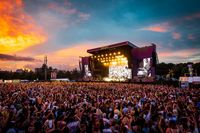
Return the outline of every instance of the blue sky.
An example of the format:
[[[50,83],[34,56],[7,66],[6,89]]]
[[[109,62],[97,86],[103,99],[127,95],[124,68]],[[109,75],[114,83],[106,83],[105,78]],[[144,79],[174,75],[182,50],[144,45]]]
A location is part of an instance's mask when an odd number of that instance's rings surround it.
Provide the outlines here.
[[[30,46],[18,51],[7,53],[5,54],[13,54],[43,59],[42,58],[45,53],[49,58],[50,65],[57,67],[64,66],[63,69],[77,66],[78,58],[78,54],[82,55],[86,55],[86,49],[128,40],[138,46],[144,46],[153,43],[157,44],[157,50],[160,63],[161,62],[170,62],[175,63],[191,61],[196,62],[200,60],[200,14],[200,0],[194,0],[191,1],[187,0],[108,0],[26,0],[21,7],[24,13],[32,18],[36,26],[41,28],[45,34],[47,39],[40,44]],[[32,63],[27,61],[22,63],[27,67],[35,67]],[[40,62],[33,64],[41,64]]]

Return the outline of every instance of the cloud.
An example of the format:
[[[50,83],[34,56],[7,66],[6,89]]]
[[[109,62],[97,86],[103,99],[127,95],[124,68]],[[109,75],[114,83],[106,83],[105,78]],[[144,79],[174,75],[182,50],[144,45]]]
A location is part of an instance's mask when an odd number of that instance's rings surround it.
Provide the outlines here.
[[[192,20],[198,18],[200,18],[200,12],[196,13],[195,13],[188,16],[185,16],[184,19],[188,20]]]
[[[39,61],[41,60],[37,60],[31,57],[24,57],[13,55],[4,54],[0,54],[0,60],[3,61],[27,61],[30,62]]]
[[[196,53],[198,54],[193,54],[189,59],[190,61],[195,63],[200,62],[200,53]]]
[[[38,23],[48,32],[50,38],[49,39],[50,41],[53,37],[54,39],[54,34],[55,34],[60,30],[66,28],[68,28],[70,24],[69,20],[68,19],[64,19],[64,17],[61,17],[55,14],[50,12],[50,11],[45,9],[45,10],[42,11],[38,13],[36,18]]]
[[[177,32],[173,32],[172,35],[173,39],[178,40],[181,38],[181,34]]]
[[[35,68],[38,68],[42,66],[42,63],[27,63],[29,64],[25,63],[27,64],[24,63],[20,65],[23,66],[20,68],[28,69],[29,70],[33,70],[34,72]]]
[[[158,24],[146,27],[145,27],[140,30],[144,30],[156,32],[168,32],[170,30],[170,26],[169,23],[160,23],[162,24]]]
[[[26,69],[33,70],[37,67],[41,67],[42,65],[42,60],[31,57],[27,57],[14,55],[2,54],[0,54],[0,69],[3,70],[7,70],[11,71],[10,70],[14,71],[18,69]]]
[[[58,13],[60,13],[66,15],[72,15],[77,13],[78,12],[76,8],[70,8],[69,9],[70,5],[66,6],[61,6],[56,3],[49,3],[48,5],[48,9],[49,9]]]
[[[66,69],[64,70],[70,69],[79,68],[79,61],[80,57],[86,56],[90,55],[87,53],[87,49],[90,49],[99,46],[105,45],[105,43],[97,42],[88,42],[84,43],[74,44],[75,46],[70,47],[55,51],[54,52],[50,52],[46,54],[48,58],[48,65],[51,66],[61,69]],[[34,57],[41,60],[44,58],[44,55],[38,55]]]
[[[200,49],[189,48],[191,49],[177,50],[175,51],[171,50],[167,50],[163,52],[158,52],[158,56],[160,61],[163,62],[168,62],[177,63],[186,62],[196,59],[196,55],[200,55],[199,54]]]
[[[31,46],[32,46],[44,43],[47,39],[47,38],[46,34],[42,28],[37,25],[31,16],[27,14],[24,10],[24,4],[22,0],[4,0],[0,2],[0,28],[1,26],[0,34],[0,53],[11,53],[25,49]]]
[[[195,40],[195,39],[194,35],[190,34],[188,36],[189,41],[190,40]]]
[[[0,69],[3,70],[14,71],[18,69],[26,69],[33,70],[37,67],[41,67],[42,65],[42,63],[38,62],[32,62],[22,61],[18,62],[14,61],[1,61],[0,59]]]
[[[78,44],[78,45],[68,48],[67,48],[53,52],[47,53],[48,60],[48,64],[52,66],[56,67],[60,69],[71,69],[76,68],[78,67],[79,59],[80,56],[85,56],[90,55],[87,53],[87,49],[91,48],[93,46],[90,44]],[[40,55],[36,57],[43,58],[43,55]]]
[[[80,11],[79,15],[79,19],[80,18],[83,20],[88,20],[90,16],[90,14],[82,13]]]
[[[40,12],[35,12],[33,8],[31,12],[34,18],[38,20],[36,21],[41,25],[48,31],[49,31],[49,34],[53,34],[57,31],[62,30],[64,27],[65,29],[71,26],[79,23],[82,21],[88,20],[91,14],[85,13],[81,11],[75,7],[68,1],[64,1],[64,3],[63,3],[55,1],[54,2],[46,3],[42,5],[38,5],[37,7],[39,11]],[[32,4],[34,3],[30,3],[28,4]]]

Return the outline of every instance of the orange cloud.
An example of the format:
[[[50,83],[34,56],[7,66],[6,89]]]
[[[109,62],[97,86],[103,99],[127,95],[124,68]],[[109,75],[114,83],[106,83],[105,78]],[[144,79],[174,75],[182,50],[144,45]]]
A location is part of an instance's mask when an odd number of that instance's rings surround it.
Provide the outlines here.
[[[28,63],[28,66],[26,61],[17,62],[13,61],[1,61],[0,59],[0,67],[1,69],[0,70],[7,70],[12,71],[10,70],[14,71],[18,69],[33,69],[34,71],[34,68],[40,66],[41,63],[35,63],[31,62],[33,63]],[[35,66],[33,67],[28,67],[30,66]]]
[[[173,39],[179,40],[181,38],[181,34],[177,32],[173,32],[172,35]]]
[[[27,57],[19,56],[15,55],[3,54],[0,53],[0,60],[7,61],[38,61],[36,60],[35,59],[31,57]]]
[[[51,66],[61,69],[68,69],[79,68],[79,57],[84,56],[88,56],[87,49],[90,49],[98,46],[102,46],[103,43],[94,43],[96,44],[90,43],[81,43],[83,44],[78,44],[72,47],[67,48],[53,52],[48,53],[46,54],[48,58],[48,65]],[[44,56],[45,55],[39,55],[34,57],[34,58],[41,60],[43,60]]]
[[[75,44],[71,47],[66,48],[59,50],[51,52],[38,55],[32,55],[31,57],[38,62],[19,61],[21,62],[9,61],[1,61],[0,59],[0,68],[3,70],[14,70],[22,68],[26,68],[34,70],[34,68],[39,67],[41,67],[43,63],[42,61],[44,60],[44,56],[47,55],[48,59],[48,66],[52,66],[52,67],[64,70],[74,69],[75,68],[79,68],[79,60],[81,56],[88,56],[91,54],[87,53],[88,48],[89,49],[103,46],[114,43],[112,42],[105,42],[107,43],[101,42],[87,42],[85,43]],[[23,56],[23,53],[20,53],[21,56]],[[25,53],[24,57],[26,55]]]
[[[0,3],[0,28],[1,26],[0,35],[0,53],[12,53],[28,48],[28,47],[40,44],[46,41],[47,37],[42,28],[38,27],[35,23],[31,16],[30,16],[24,11],[23,6],[23,1],[21,0],[2,0]]]
[[[51,66],[61,69],[72,69],[76,67],[77,68],[78,68],[79,62],[79,57],[81,56],[85,56],[90,55],[87,53],[87,49],[91,48],[93,46],[90,44],[80,44],[78,45],[77,45],[73,47],[67,48],[53,52],[48,53],[46,54],[48,58],[48,65]],[[44,57],[44,55],[38,55],[34,58],[42,60]]]
[[[166,32],[170,30],[170,27],[168,23],[161,23],[163,24],[159,24],[147,27],[140,29],[142,30],[146,30],[156,32]]]

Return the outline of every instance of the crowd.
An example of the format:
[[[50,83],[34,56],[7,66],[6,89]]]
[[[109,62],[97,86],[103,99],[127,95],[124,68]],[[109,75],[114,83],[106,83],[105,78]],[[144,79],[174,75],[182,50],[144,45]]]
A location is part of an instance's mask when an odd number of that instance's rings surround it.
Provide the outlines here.
[[[56,132],[65,133],[198,133],[200,128],[200,89],[184,89],[176,88],[171,86],[153,85],[130,84],[114,83],[80,83],[45,82],[41,83],[22,83],[0,84],[0,133],[38,133],[58,133]]]

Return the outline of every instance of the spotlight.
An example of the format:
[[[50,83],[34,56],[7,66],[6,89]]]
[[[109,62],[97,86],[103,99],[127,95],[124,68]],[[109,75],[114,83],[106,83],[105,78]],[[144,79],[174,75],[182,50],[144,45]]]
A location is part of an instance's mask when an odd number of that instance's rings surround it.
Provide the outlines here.
[[[112,65],[116,65],[118,63],[116,62],[112,62]]]

